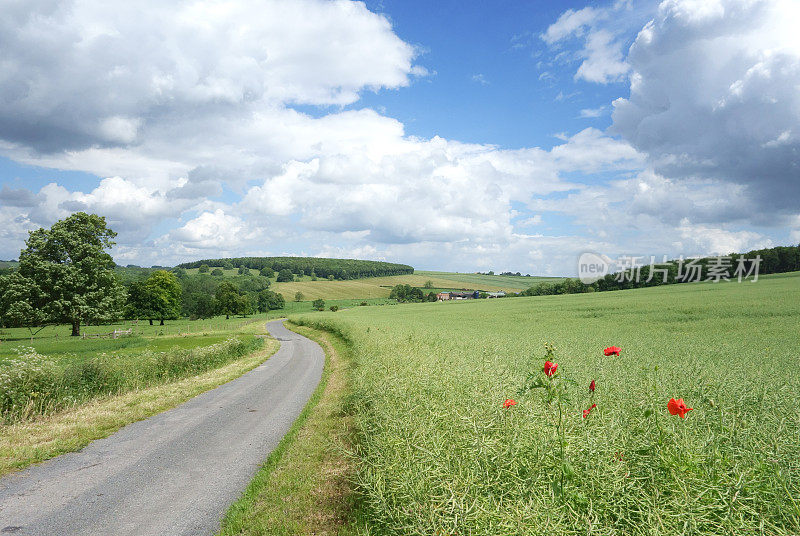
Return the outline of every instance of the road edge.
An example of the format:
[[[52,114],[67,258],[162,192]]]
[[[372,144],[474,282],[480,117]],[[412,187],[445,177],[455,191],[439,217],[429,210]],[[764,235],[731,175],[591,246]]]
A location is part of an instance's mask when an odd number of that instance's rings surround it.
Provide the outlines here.
[[[319,417],[320,404],[324,399],[333,374],[342,374],[333,379],[344,382],[344,391],[338,409],[342,419],[346,418],[343,412],[345,403],[350,392],[349,374],[352,363],[349,347],[344,339],[330,332],[296,324],[290,321],[283,321],[286,328],[315,342],[323,349],[325,361],[322,375],[318,384],[302,411],[280,442],[269,454],[240,497],[229,508],[222,520],[221,527],[216,536],[228,536],[236,534],[297,533],[287,526],[294,521],[287,515],[281,515],[283,527],[266,527],[260,524],[264,520],[258,520],[257,504],[262,494],[273,487],[273,479],[287,462],[287,456],[310,424],[310,419]],[[304,519],[335,518],[336,522],[320,531],[318,526],[313,534],[335,534],[349,525],[350,520],[340,512],[325,511],[327,505],[315,503],[314,512],[309,511],[300,513],[300,517]],[[303,503],[291,496],[280,498],[286,503]],[[351,493],[348,488],[344,493],[343,501],[349,504],[351,500]],[[345,465],[349,465],[342,452],[337,455]],[[350,436],[350,430],[346,430],[345,435]]]

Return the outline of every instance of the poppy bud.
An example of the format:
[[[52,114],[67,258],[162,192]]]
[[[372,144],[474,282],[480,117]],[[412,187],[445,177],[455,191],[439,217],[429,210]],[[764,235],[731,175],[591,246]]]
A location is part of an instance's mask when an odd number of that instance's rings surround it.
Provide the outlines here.
[[[595,389],[595,380],[591,380],[591,381],[589,385],[589,390],[590,392],[594,393]]]

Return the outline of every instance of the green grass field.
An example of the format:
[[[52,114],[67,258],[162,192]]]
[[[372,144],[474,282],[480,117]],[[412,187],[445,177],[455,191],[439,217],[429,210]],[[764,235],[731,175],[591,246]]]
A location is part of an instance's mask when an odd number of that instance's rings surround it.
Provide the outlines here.
[[[269,319],[281,318],[287,315],[313,311],[311,301],[292,302],[293,296],[287,296],[285,308],[255,315],[227,319],[223,316],[201,320],[168,320],[163,327],[156,322],[152,326],[146,321],[126,321],[107,325],[82,327],[82,333],[106,335],[116,330],[120,331],[131,330],[131,336],[95,338],[70,337],[71,327],[67,325],[48,326],[32,335],[28,328],[12,328],[0,329],[0,364],[17,356],[19,352],[27,348],[34,348],[37,352],[57,360],[78,361],[103,353],[131,354],[147,350],[160,352],[176,348],[188,349],[215,344],[235,334],[253,331],[247,327],[252,326],[260,330]],[[357,307],[364,301],[370,306],[396,305],[396,301],[385,298],[369,298],[365,299],[351,299],[325,300],[326,308],[335,305],[341,309]]]
[[[81,331],[90,334],[108,334],[116,330],[123,331],[131,329],[132,334],[116,338],[90,338],[70,337],[71,327],[66,325],[49,326],[39,331],[32,337],[27,328],[8,328],[0,330],[0,364],[16,356],[21,349],[32,347],[39,353],[56,359],[79,360],[103,353],[116,352],[122,354],[133,353],[145,350],[164,351],[174,348],[188,349],[212,344],[222,341],[231,334],[239,332],[247,325],[262,319],[266,321],[267,315],[260,315],[255,317],[225,319],[221,317],[205,320],[190,321],[186,320],[167,321],[164,326],[159,326],[157,322],[151,327],[148,322],[124,322],[108,325],[83,327]]]
[[[595,535],[748,534],[797,535],[800,528],[800,273],[763,277],[756,283],[689,284],[605,293],[405,305],[296,316],[296,321],[338,332],[350,342],[354,356],[352,405],[358,437],[353,453],[357,469],[354,484],[359,497],[355,518],[362,520],[361,534],[432,535],[588,534]],[[547,402],[541,388],[521,395],[520,389],[527,379],[550,381],[542,372],[546,342],[555,344],[559,383],[566,385],[567,402]],[[684,420],[667,412],[668,399],[681,397],[693,409]],[[603,357],[603,348],[613,345],[623,348],[620,357]],[[581,413],[593,402],[598,406],[585,420]],[[518,405],[503,410],[504,399],[514,397]],[[587,385],[596,379],[597,391],[591,398]]]

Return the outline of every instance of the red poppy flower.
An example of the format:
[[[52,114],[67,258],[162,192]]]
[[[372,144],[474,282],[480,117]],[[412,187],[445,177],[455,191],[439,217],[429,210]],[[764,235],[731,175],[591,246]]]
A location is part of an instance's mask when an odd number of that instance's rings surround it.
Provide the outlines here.
[[[612,346],[611,347],[605,348],[604,351],[604,355],[607,356],[615,355],[618,356],[620,355],[621,347]]]
[[[589,385],[589,391],[593,393],[595,390],[595,380],[591,380],[591,381]]]
[[[544,373],[548,376],[553,376],[556,372],[558,365],[557,363],[553,363],[549,361],[546,361],[544,365]]]
[[[671,415],[678,415],[682,418],[685,418],[686,413],[693,410],[693,408],[688,408],[682,398],[678,399],[671,398],[667,405],[668,410]]]
[[[503,408],[506,409],[507,409],[517,404],[517,403],[515,400],[511,399],[506,399],[503,404]]]
[[[593,409],[597,407],[596,404],[592,404],[592,406],[588,409],[583,410],[583,417],[584,419],[587,418],[590,413]]]

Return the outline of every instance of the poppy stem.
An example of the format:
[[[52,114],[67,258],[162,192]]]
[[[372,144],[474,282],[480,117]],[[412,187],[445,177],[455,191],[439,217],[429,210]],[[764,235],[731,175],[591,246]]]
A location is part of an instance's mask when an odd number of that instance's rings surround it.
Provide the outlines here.
[[[557,429],[559,440],[561,461],[560,466],[561,475],[560,476],[560,488],[563,497],[564,485],[564,478],[565,452],[564,448],[565,440],[565,435],[563,423],[563,405],[561,397],[560,395],[558,398],[558,404],[559,412]]]

